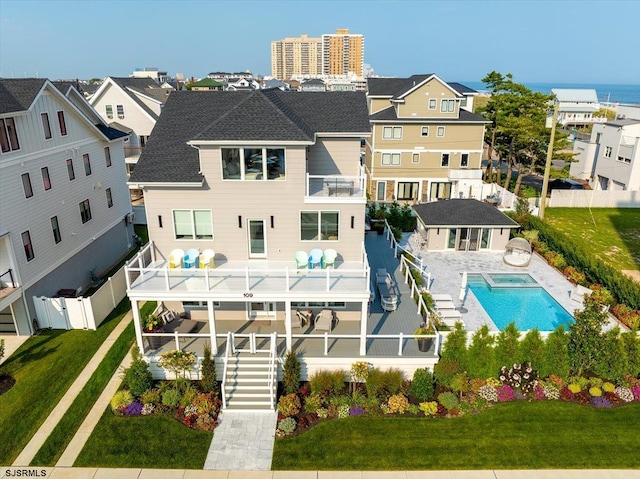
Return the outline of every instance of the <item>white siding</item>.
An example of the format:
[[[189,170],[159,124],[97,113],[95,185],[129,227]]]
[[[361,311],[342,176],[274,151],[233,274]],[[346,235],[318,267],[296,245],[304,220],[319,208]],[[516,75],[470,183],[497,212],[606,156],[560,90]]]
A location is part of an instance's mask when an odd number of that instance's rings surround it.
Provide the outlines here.
[[[308,164],[309,174],[314,175],[334,175],[339,174],[349,176],[357,176],[359,172],[360,142],[351,138],[346,139],[324,138],[318,138],[317,143],[310,148],[308,156]]]
[[[116,85],[109,83],[99,97],[91,99],[91,104],[107,123],[116,122],[131,128],[137,135],[150,135],[152,130],[155,125],[155,121],[136,103],[132,100],[130,96],[124,92]],[[113,118],[107,119],[105,105],[112,105],[113,109]],[[124,119],[118,118],[117,105],[123,105],[124,109]]]

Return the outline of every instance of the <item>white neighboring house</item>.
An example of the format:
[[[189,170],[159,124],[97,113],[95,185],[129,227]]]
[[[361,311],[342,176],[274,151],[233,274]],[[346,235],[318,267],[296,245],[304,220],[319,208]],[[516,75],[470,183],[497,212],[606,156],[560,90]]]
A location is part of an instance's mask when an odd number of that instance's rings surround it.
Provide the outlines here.
[[[558,123],[564,126],[580,127],[595,123],[603,122],[607,121],[606,117],[593,116],[600,110],[600,105],[595,89],[561,89],[555,88],[551,90],[559,104],[558,107]],[[547,127],[551,126],[551,114],[548,115],[547,122]]]
[[[54,297],[59,290],[81,291],[91,283],[91,272],[100,275],[123,257],[132,248],[133,230],[130,219],[131,207],[126,179],[123,144],[126,134],[108,126],[75,89],[65,89],[66,96],[47,79],[1,79],[0,87],[0,334],[32,335],[32,319],[37,318],[33,301],[36,296]],[[45,318],[38,318],[41,325],[47,324]]]
[[[132,172],[149,137],[160,115],[162,107],[173,89],[160,86],[154,79],[146,77],[137,78],[115,77],[107,77],[98,90],[91,98],[89,102],[109,125],[120,130],[130,133],[130,140],[125,145],[125,156],[128,176]],[[143,196],[141,191],[132,188],[131,197],[133,204],[143,204]]]
[[[628,119],[619,119],[602,124],[594,125],[589,141],[575,140],[574,151],[578,151],[577,161],[571,165],[570,174],[578,179],[588,179],[592,188],[596,190],[629,190],[636,191],[640,190],[640,120]]]

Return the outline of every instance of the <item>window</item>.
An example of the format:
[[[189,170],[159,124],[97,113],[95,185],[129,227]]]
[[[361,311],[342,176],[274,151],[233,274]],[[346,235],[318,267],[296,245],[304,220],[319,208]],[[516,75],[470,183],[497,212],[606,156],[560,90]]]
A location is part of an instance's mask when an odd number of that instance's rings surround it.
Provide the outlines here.
[[[83,160],[85,172],[86,177],[87,176],[91,175],[92,171],[91,170],[91,166],[90,161],[89,154],[83,154]]]
[[[457,229],[453,228],[452,227],[449,231],[447,244],[447,248],[450,249],[454,249],[455,247],[456,241]]]
[[[222,175],[223,179],[252,181],[263,180],[284,180],[286,176],[285,164],[286,166],[285,152],[285,148],[221,148],[222,168]]]
[[[461,159],[460,166],[463,167],[468,167],[469,154],[465,153],[461,154]]]
[[[451,196],[451,183],[447,182],[435,182],[431,183],[430,190],[430,200],[443,199],[449,199]]]
[[[42,167],[41,170],[43,182],[43,184],[45,191],[50,190],[51,188],[51,183],[49,174],[48,167]]]
[[[81,219],[83,224],[88,222],[92,218],[91,213],[89,200],[87,199],[79,203],[79,206],[81,215]]]
[[[618,156],[617,159],[618,161],[626,163],[631,163],[631,159],[630,158],[626,158],[622,156]]]
[[[382,165],[399,165],[400,163],[400,153],[383,153],[382,156]]]
[[[61,136],[66,136],[67,134],[66,124],[63,111],[58,111],[57,114],[60,131]]]
[[[113,109],[112,105],[105,105],[105,109],[106,115],[108,119],[113,119]]]
[[[611,158],[612,151],[612,147],[607,146],[605,149],[604,157],[609,158]]]
[[[106,194],[107,204],[108,208],[111,208],[113,205],[113,200],[112,195],[111,188],[106,188],[105,192]]]
[[[0,119],[0,139],[1,151],[4,153],[17,150],[20,148],[13,118],[7,118],[3,119]]]
[[[50,219],[51,221],[52,232],[53,234],[54,240],[56,244],[61,242],[61,234],[60,230],[57,216],[55,216]]]
[[[41,116],[43,127],[45,138],[46,139],[50,139],[52,138],[52,134],[49,121],[48,113],[42,113]]]
[[[119,119],[123,119],[125,118],[124,109],[123,105],[117,105],[117,114]]]
[[[429,109],[431,110],[435,110],[437,107],[437,99],[433,98],[431,99],[429,99]]]
[[[437,136],[440,137],[444,137],[445,135],[445,127],[443,126],[438,126],[437,129]]]
[[[466,107],[467,105],[468,98],[465,95],[460,101],[460,106],[462,107]]]
[[[71,181],[75,179],[75,176],[73,164],[73,160],[71,159],[67,159],[66,162],[69,179]]]
[[[326,241],[337,241],[339,234],[339,213],[336,211],[302,211],[300,216],[301,232],[301,241],[315,241],[319,240]]]
[[[455,110],[455,100],[451,99],[442,99],[441,102],[441,107],[440,111],[443,112],[454,112]]]
[[[29,198],[33,196],[33,192],[29,173],[25,173],[21,175],[22,179],[22,182],[25,195],[26,198]]]
[[[490,245],[491,237],[491,232],[492,230],[488,228],[483,228],[482,231],[480,247],[482,249],[488,249]]]
[[[303,309],[305,310],[309,308],[323,308],[342,309],[346,309],[346,302],[307,302],[303,301],[301,302],[297,302],[291,301],[291,307],[297,309]]]
[[[386,181],[379,181],[377,183],[376,196],[376,200],[379,201],[385,201],[386,197]]]
[[[107,168],[112,166],[112,163],[110,153],[110,149],[108,146],[104,148],[105,158]]]
[[[24,232],[23,232],[21,236],[26,257],[26,260],[29,261],[33,260],[35,256],[34,253],[29,231],[28,230]]]
[[[396,127],[387,126],[383,127],[383,138],[386,139],[401,139],[402,137],[402,127]]]
[[[397,200],[414,200],[418,198],[418,191],[419,183],[415,182],[398,182],[398,191]]]
[[[428,137],[429,135],[429,127],[427,126],[423,126],[421,130],[421,135],[424,137]]]
[[[416,164],[420,162],[420,154],[418,153],[413,153],[412,156],[412,163]]]
[[[174,230],[176,239],[213,239],[212,215],[210,210],[173,210]]]
[[[449,157],[450,157],[449,153],[443,153],[441,156],[441,166],[444,167],[448,167],[449,165]]]

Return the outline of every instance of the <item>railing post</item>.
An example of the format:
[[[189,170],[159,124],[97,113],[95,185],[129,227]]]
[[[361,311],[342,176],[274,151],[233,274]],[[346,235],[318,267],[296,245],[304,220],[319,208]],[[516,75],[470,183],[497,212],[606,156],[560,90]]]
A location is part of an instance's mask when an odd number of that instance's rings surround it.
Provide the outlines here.
[[[207,292],[209,292],[211,288],[210,287],[210,282],[209,269],[208,267],[204,269],[205,273],[205,285]]]
[[[164,272],[165,280],[166,292],[170,291],[169,274],[169,268],[165,268]]]
[[[403,335],[403,334],[404,333],[400,332],[399,337],[398,354],[400,356],[402,356]]]
[[[285,270],[286,287],[286,291],[289,292],[290,290],[290,280],[289,271],[289,267],[287,266]]]
[[[429,293],[430,290],[431,278],[431,274],[429,271],[427,274],[427,288],[426,288]]]
[[[130,281],[129,270],[127,266],[125,269],[125,278],[127,290],[130,290],[131,288],[131,283]]]
[[[437,355],[439,350],[440,340],[441,338],[439,333],[436,334],[435,343],[435,352]]]
[[[329,292],[330,290],[330,271],[328,268],[324,271],[326,271],[326,291]]]
[[[306,197],[309,197],[309,189],[310,191],[309,182],[310,180],[309,173],[306,173]]]
[[[255,333],[251,333],[250,336],[250,350],[251,354],[255,354],[256,352],[256,338]]]
[[[235,336],[233,332],[229,332],[229,340],[231,344],[231,353],[234,354],[236,353],[235,340]]]
[[[250,288],[249,285],[249,266],[245,267],[245,275],[246,285],[246,289],[248,292]]]
[[[328,334],[326,331],[324,334],[324,355],[327,356],[328,354]]]
[[[178,332],[174,332],[175,343],[176,347],[175,349],[178,350],[182,349],[180,347]]]

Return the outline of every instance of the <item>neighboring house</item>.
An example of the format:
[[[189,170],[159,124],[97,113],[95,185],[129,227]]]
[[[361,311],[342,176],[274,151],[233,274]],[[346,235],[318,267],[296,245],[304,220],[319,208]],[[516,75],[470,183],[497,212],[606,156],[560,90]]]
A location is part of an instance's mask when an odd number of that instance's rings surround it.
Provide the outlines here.
[[[600,109],[600,105],[595,89],[561,89],[555,88],[551,90],[555,96],[558,103],[558,123],[563,126],[574,128],[581,128],[599,122],[604,122],[608,119],[602,115],[602,117],[594,116]],[[547,120],[547,127],[551,126],[551,113],[549,113]]]
[[[243,78],[229,78],[226,80],[224,89],[230,91],[253,90],[260,89],[260,83],[254,79]]]
[[[171,78],[166,71],[160,71],[155,67],[136,68],[130,77],[135,78],[150,78],[154,80],[159,84],[162,84],[166,82],[170,82]]]
[[[640,120],[626,119],[622,119],[594,125],[590,139],[586,141],[576,139],[574,143],[574,152],[577,152],[576,161],[571,164],[570,171],[571,176],[581,179],[589,180],[591,188],[595,190],[640,190]]]
[[[367,97],[373,133],[366,143],[365,160],[368,189],[371,199],[378,201],[423,202],[452,198],[480,197],[482,184],[481,160],[486,120],[480,116],[470,112],[476,92],[457,83],[447,83],[434,74],[412,75],[408,78],[369,78]]]
[[[279,80],[275,79],[271,79],[263,82],[262,87],[264,89],[277,88],[283,91],[288,91],[291,89],[289,84]]]
[[[429,251],[504,251],[510,236],[511,229],[519,228],[519,224],[514,221],[492,205],[473,199],[453,199],[449,200],[426,203],[413,206],[418,220],[418,231],[426,242],[425,248]]]
[[[54,297],[59,290],[80,291],[90,284],[92,272],[99,275],[107,270],[132,248],[133,231],[129,216],[131,207],[126,179],[123,144],[126,134],[109,127],[76,89],[61,85],[62,91],[45,79],[2,79],[0,86],[0,332],[28,335],[33,332],[32,319],[36,317],[42,327],[48,324],[46,318],[37,318],[33,299],[40,296]]]
[[[153,78],[135,78],[107,77],[98,90],[89,100],[91,104],[107,123],[116,128],[130,133],[130,138],[125,147],[125,153],[128,175],[134,169],[140,155],[162,111],[162,106],[173,89],[162,88]],[[142,204],[142,192],[132,188],[131,197],[133,204]]]
[[[309,79],[304,81],[300,85],[299,90],[305,92],[322,92],[326,91],[326,85],[324,81],[320,79]]]
[[[253,80],[253,74],[249,71],[244,72],[212,72],[207,75],[208,78],[213,79],[220,81],[226,81],[230,79],[236,79],[243,78],[249,80]]]
[[[145,301],[157,301],[205,321],[208,333],[199,335],[208,339],[218,333],[241,331],[254,323],[265,325],[261,332],[286,334],[287,349],[293,347],[291,329],[298,321],[295,310],[322,307],[335,309],[341,323],[352,324],[365,333],[369,299],[369,267],[364,250],[365,203],[364,174],[359,161],[360,140],[370,134],[364,93],[296,93],[273,89],[248,92],[173,92],[129,182],[144,190],[151,244],[140,256],[141,260],[127,265],[128,294],[131,299],[139,347],[153,359],[158,355],[140,329],[139,307]],[[337,251],[333,268],[307,270],[307,253],[314,249]],[[356,356],[359,348],[364,355],[366,337],[353,341]],[[295,257],[304,256],[297,271]],[[215,353],[218,347],[216,339],[212,341]]]
[[[224,83],[209,78],[205,78],[196,82],[191,85],[191,91],[223,91]]]

